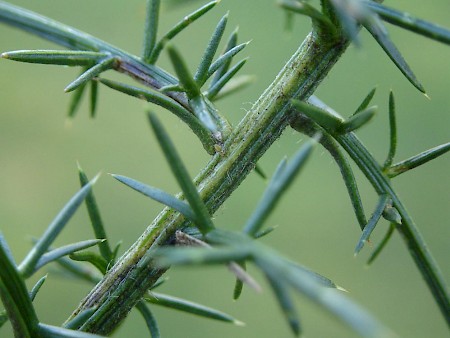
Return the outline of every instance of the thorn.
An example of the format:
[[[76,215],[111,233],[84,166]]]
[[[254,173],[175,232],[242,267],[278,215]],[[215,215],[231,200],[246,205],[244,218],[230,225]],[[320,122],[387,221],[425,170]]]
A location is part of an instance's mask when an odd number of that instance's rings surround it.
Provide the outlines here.
[[[235,262],[231,262],[227,264],[228,269],[235,275],[236,279],[237,278],[246,284],[257,292],[262,292],[262,287],[239,265]],[[185,233],[178,229],[175,234],[176,242],[178,245],[197,246],[208,248],[212,248],[209,244],[201,240],[189,235]]]
[[[247,325],[243,322],[238,320],[234,320],[233,323],[234,324],[238,326],[241,326],[242,327]]]
[[[340,291],[342,291],[348,293],[350,292],[346,289],[338,285],[336,285],[336,289]]]
[[[252,276],[248,273],[240,266],[236,263],[231,261],[228,265],[228,269],[240,280],[251,288],[255,290],[256,292],[261,293],[262,291],[262,287],[254,280]]]
[[[93,185],[97,182],[97,181],[101,175],[101,172],[100,172],[90,181],[92,186]]]

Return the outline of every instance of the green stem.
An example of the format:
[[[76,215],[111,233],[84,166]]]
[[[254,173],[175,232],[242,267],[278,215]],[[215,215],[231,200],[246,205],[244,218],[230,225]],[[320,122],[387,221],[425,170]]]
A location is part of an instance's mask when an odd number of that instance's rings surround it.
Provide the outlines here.
[[[323,132],[322,140],[332,139],[336,140],[349,155],[357,165],[372,185],[378,195],[387,195],[392,201],[393,205],[399,213],[403,222],[395,227],[401,234],[407,245],[411,255],[433,295],[448,324],[450,325],[450,296],[447,289],[445,281],[436,262],[435,262],[415,224],[392,187],[389,179],[383,172],[382,168],[364,146],[354,133],[338,134],[332,134],[326,131],[311,120],[302,114],[298,114],[291,124],[294,129],[307,135],[313,135],[318,132]],[[336,153],[336,146],[329,147],[334,143],[323,143],[324,146],[334,157]],[[321,109],[330,110],[328,106]]]
[[[215,211],[239,185],[248,173],[254,168],[257,161],[278,137],[289,123],[292,116],[289,102],[291,98],[307,99],[324,78],[348,45],[345,39],[329,41],[312,32],[287,63],[274,81],[261,96],[241,122],[233,131],[223,146],[223,151],[214,156],[195,180],[197,188],[211,213]],[[84,309],[97,306],[99,310],[83,325],[82,330],[103,334],[108,334],[123,320],[131,308],[140,300],[142,296],[164,271],[152,266],[152,251],[159,246],[166,244],[178,229],[187,225],[184,218],[172,210],[165,209],[153,222],[135,243],[82,302],[73,316]]]
[[[438,266],[427,247],[417,227],[392,187],[388,178],[383,174],[382,169],[371,155],[353,133],[337,136],[336,139],[352,158],[376,190],[379,195],[386,194],[392,199],[393,205],[402,217],[402,224],[396,227],[405,241],[412,257],[426,282],[438,305],[448,325],[450,326],[450,295],[447,289],[445,281]]]

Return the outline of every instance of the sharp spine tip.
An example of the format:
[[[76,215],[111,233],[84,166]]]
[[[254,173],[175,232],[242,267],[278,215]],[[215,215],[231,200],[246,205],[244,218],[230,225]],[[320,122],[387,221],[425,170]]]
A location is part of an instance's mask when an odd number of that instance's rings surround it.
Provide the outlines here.
[[[101,172],[99,172],[91,181],[91,185],[95,184],[101,175]]]

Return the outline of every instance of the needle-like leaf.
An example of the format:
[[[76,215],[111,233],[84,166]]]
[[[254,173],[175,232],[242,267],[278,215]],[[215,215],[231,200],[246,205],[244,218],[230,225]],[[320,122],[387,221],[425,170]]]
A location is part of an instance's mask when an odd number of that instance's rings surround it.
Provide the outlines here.
[[[266,275],[270,275],[285,290],[285,286],[291,286],[328,310],[351,327],[363,337],[393,337],[390,331],[382,325],[368,313],[351,301],[345,296],[337,292],[336,288],[342,290],[328,279],[289,261],[267,248],[241,233],[225,231],[216,229],[207,234],[206,240],[219,245],[212,248],[171,248],[161,249],[156,252],[154,258],[158,264],[165,266],[173,264],[219,264],[234,260],[235,261],[252,260]],[[286,292],[282,293],[285,308],[291,310],[285,300]],[[284,172],[287,168],[283,165],[277,171]]]
[[[15,261],[11,251],[6,240],[3,235],[1,231],[0,232],[0,245],[3,249],[6,255],[10,261],[15,266],[17,265]]]
[[[254,235],[254,238],[257,239],[264,237],[273,232],[277,227],[278,226],[270,226],[258,232]]]
[[[232,56],[229,52],[236,47],[238,38],[238,27],[231,33],[228,39],[224,50],[222,54],[211,66],[208,72],[208,78],[215,72],[214,78],[212,79],[211,84],[212,84],[225,74],[231,64]],[[215,67],[220,66],[217,68]]]
[[[366,21],[362,23],[363,25],[375,39],[389,57],[408,80],[412,84],[420,91],[425,94],[425,90],[421,83],[420,83],[411,69],[395,45],[388,36],[387,32],[383,26],[375,23],[372,21]]]
[[[189,102],[190,105],[195,114],[195,115],[210,132],[215,135],[218,133],[220,133],[219,128],[216,122],[215,116],[217,115],[217,112],[210,102],[207,102],[207,98],[206,99],[202,94],[192,98]]]
[[[176,49],[169,45],[168,49],[169,55],[180,82],[184,89],[189,99],[189,103],[195,115],[210,132],[215,135],[221,133],[221,132],[217,123],[217,111],[207,99],[201,94],[199,86],[190,73],[183,59]]]
[[[214,99],[222,88],[228,83],[231,79],[244,65],[248,59],[243,59],[234,66],[229,70],[216,82],[209,88],[207,94],[206,92],[206,96],[211,100],[215,100]]]
[[[101,59],[105,58],[107,54],[98,52],[86,51],[72,51],[50,50],[18,50],[16,51],[5,52],[0,55],[3,58],[15,61],[31,63],[56,65],[75,66],[91,66],[97,63]]]
[[[294,12],[290,11],[285,11],[284,19],[284,23],[283,28],[286,32],[292,32],[293,28],[294,18]]]
[[[36,266],[43,255],[46,253],[50,246],[62,230],[86,197],[93,185],[98,180],[98,174],[93,180],[82,188],[75,194],[58,214],[41,237],[39,239],[32,249],[19,266],[18,269],[24,277],[29,277],[35,270]]]
[[[194,265],[217,264],[225,264],[232,261],[241,261],[248,258],[252,253],[252,249],[247,247],[231,247],[228,246],[224,247],[217,247],[209,248],[191,247],[163,248],[158,250],[155,254],[156,264],[162,267],[173,265]]]
[[[337,142],[331,137],[327,135],[324,135],[321,140],[321,144],[329,151],[338,165],[349,195],[355,215],[360,226],[361,230],[363,230],[367,222],[362,201],[354,173],[349,161],[342,151]]]
[[[334,8],[336,15],[343,30],[346,34],[348,38],[352,41],[359,47],[360,43],[358,36],[359,27],[358,26],[358,19],[359,19],[366,14],[361,11],[366,9],[364,8],[359,0],[332,0],[330,1]]]
[[[242,75],[240,76],[236,76],[226,83],[225,85],[214,98],[214,102],[225,97],[230,95],[245,88],[251,84],[255,81],[255,77],[250,75]]]
[[[396,153],[397,143],[397,131],[396,118],[395,101],[393,92],[391,90],[389,97],[389,115],[390,137],[390,142],[389,151],[386,159],[383,166],[384,170],[389,170],[390,166],[391,166]]]
[[[337,29],[328,17],[308,3],[303,1],[281,0],[279,3],[281,7],[289,11],[300,14],[310,17],[316,26],[321,28],[323,32],[332,35],[337,35]]]
[[[30,338],[38,336],[37,330],[38,320],[23,278],[14,264],[9,258],[9,256],[3,246],[4,245],[0,245],[0,297],[10,320],[16,336]]]
[[[112,260],[112,253],[107,236],[100,213],[93,191],[91,190],[86,197],[85,201],[87,209],[93,230],[96,238],[104,240],[98,244],[100,252],[104,259],[108,262]],[[89,183],[89,180],[85,173],[78,163],[78,171],[80,184],[82,187]]]
[[[366,109],[369,105],[375,94],[377,87],[374,87],[367,95],[355,111],[354,114],[354,115]]]
[[[163,93],[174,92],[184,92],[184,88],[178,84],[173,84],[175,85],[168,85],[160,88],[159,91],[159,92]]]
[[[41,256],[41,257],[36,264],[35,271],[39,270],[41,268],[45,265],[58,259],[64,256],[66,256],[78,251],[94,246],[104,241],[105,240],[99,239],[91,240],[82,241],[57,248],[50,251]]]
[[[260,165],[256,164],[254,169],[255,173],[257,173],[261,178],[265,180],[267,179],[267,175],[265,173],[262,169]]]
[[[263,291],[262,290],[258,283],[246,272],[243,266],[235,262],[229,262],[227,265],[229,270],[241,281],[247,284],[254,289],[259,292]],[[177,245],[194,246],[210,248],[212,247],[207,243],[182,231],[177,230],[175,236],[175,242]]]
[[[446,44],[450,44],[450,30],[447,29],[427,21],[416,18],[405,12],[399,11],[373,1],[366,1],[364,4],[379,15],[383,20],[392,24],[422,35],[426,37]]]
[[[244,49],[250,42],[246,42],[232,48],[218,58],[210,67],[207,74],[207,78],[211,77],[217,70],[217,78],[215,77],[211,84],[212,85],[220,79],[228,70],[231,63],[231,59],[238,53]],[[219,67],[221,72],[219,72]]]
[[[97,103],[98,99],[98,82],[96,81],[90,81],[90,114],[91,118],[94,118],[96,114]]]
[[[156,43],[158,27],[159,19],[160,0],[147,0],[146,11],[146,18],[144,32],[142,58],[144,61],[150,63],[152,53],[154,49]]]
[[[370,120],[374,115],[376,111],[376,106],[368,108],[353,115],[349,119],[345,120],[339,116],[323,108],[316,105],[310,104],[297,100],[292,100],[292,103],[295,108],[318,124],[326,130],[333,134],[343,134],[348,133],[359,128]]]
[[[303,294],[344,322],[363,337],[384,337],[394,337],[393,333],[362,308],[352,301],[344,294],[336,289],[324,287],[316,282],[317,281],[307,273],[298,269],[291,269],[289,263],[279,257],[270,255],[256,255],[254,261],[264,272],[269,271],[299,292]]]
[[[78,252],[73,252],[69,255],[70,259],[75,260],[73,261],[88,262],[91,264],[100,271],[103,275],[106,274],[108,267],[108,262],[101,256],[96,253],[88,251],[82,251]]]
[[[73,118],[78,110],[79,107],[81,102],[82,97],[84,93],[86,87],[86,83],[84,83],[79,86],[79,87],[75,89],[71,97],[70,104],[69,102],[68,116],[69,118]],[[82,70],[82,74],[86,71],[88,70],[86,69]]]
[[[302,101],[296,100],[292,100],[292,105],[302,113],[311,119],[322,127],[326,130],[334,133],[340,129],[345,120],[342,118],[332,114],[325,110],[314,105],[309,104]]]
[[[91,269],[86,266],[73,261],[67,257],[63,257],[57,260],[58,265],[65,271],[69,273],[71,278],[75,276],[80,279],[94,284],[98,283],[100,279],[100,275],[95,270]]]
[[[54,326],[42,323],[38,323],[39,332],[39,336],[46,338],[105,338],[99,335],[73,330],[68,329],[56,326]]]
[[[394,232],[395,228],[395,224],[391,223],[388,230],[382,240],[371,254],[367,262],[367,266],[373,263],[376,258],[377,258],[388,242]]]
[[[291,261],[286,261],[295,269],[297,269],[303,273],[305,273],[309,275],[318,285],[329,288],[338,289],[342,291],[345,291],[345,289],[335,284],[333,281],[326,277],[310,269]]]
[[[35,284],[30,292],[30,298],[33,302],[35,298],[40,289],[46,280],[47,276],[46,274],[45,276],[41,277],[36,284]]]
[[[63,328],[75,330],[79,328],[92,314],[94,314],[97,309],[96,307],[92,307],[83,310],[78,313],[75,317],[63,324]]]
[[[149,63],[154,64],[157,60],[162,50],[166,46],[167,42],[174,38],[175,36],[210,10],[222,0],[215,0],[208,3],[191,14],[186,16],[168,32],[161,38],[152,50],[151,56],[148,61]]]
[[[170,138],[161,123],[154,114],[149,113],[148,117],[155,134],[171,169],[192,209],[197,217],[197,221],[196,225],[203,234],[205,234],[214,228],[210,215],[187,171]]]
[[[373,106],[363,110],[355,114],[342,123],[342,125],[338,128],[338,132],[341,133],[348,133],[357,130],[371,120],[375,114],[377,110],[377,106]]]
[[[192,115],[192,113],[176,102],[170,98],[157,92],[148,90],[141,88],[129,85],[124,84],[116,81],[101,78],[97,80],[106,86],[113,89],[124,93],[131,96],[139,98],[158,105],[168,110],[173,113],[178,117],[188,124],[189,126],[194,125],[196,119]]]
[[[260,229],[263,223],[272,211],[282,195],[293,181],[299,170],[302,167],[312,151],[315,141],[310,141],[303,146],[294,156],[291,161],[280,169],[281,165],[272,178],[258,205],[246,224],[243,231],[250,236],[254,236]]]
[[[144,299],[148,302],[153,304],[162,306],[178,310],[202,317],[213,319],[226,322],[232,323],[236,325],[243,325],[243,323],[231,316],[227,314],[217,310],[207,307],[203,305],[182,299],[176,297],[170,296],[163,294],[151,292]]]
[[[331,154],[339,167],[342,176],[345,184],[357,219],[362,231],[367,222],[365,215],[364,209],[355,177],[351,166],[348,159],[344,154],[341,148],[334,138],[327,134],[324,134],[321,139],[320,142]],[[308,100],[310,103],[327,111],[334,116],[340,118],[340,115],[325,103],[315,96],[311,96]],[[293,128],[302,131],[302,122],[298,125],[295,123],[291,124]],[[366,108],[364,103],[359,106]],[[364,101],[368,101],[367,96]]]
[[[112,176],[120,182],[141,193],[179,212],[194,223],[198,222],[197,218],[195,214],[189,205],[185,202],[159,189],[144,184],[136,180],[121,175],[111,174]]]
[[[266,273],[266,277],[270,284],[277,300],[288,322],[291,329],[296,336],[300,335],[301,331],[301,327],[297,312],[295,306],[288,289],[288,285],[283,280],[272,274],[267,269]]]
[[[136,87],[105,79],[98,79],[101,83],[113,89],[158,105],[168,110],[177,116],[191,128],[198,137],[207,151],[211,154],[215,153],[213,140],[210,132],[192,113],[175,101],[168,97],[160,93]]]
[[[222,37],[227,23],[228,17],[228,12],[219,22],[214,31],[206,49],[201,59],[200,63],[196,72],[194,78],[199,88],[203,85],[208,78],[208,71],[212,63],[215,54]]]
[[[149,330],[151,338],[159,338],[161,337],[159,328],[156,320],[153,314],[145,303],[145,302],[141,300],[137,303],[136,308],[141,314],[143,317]]]
[[[107,57],[100,61],[95,65],[90,68],[84,72],[76,79],[67,86],[64,90],[65,92],[69,92],[74,90],[92,80],[100,74],[105,71],[114,67],[114,64],[118,61],[113,57]]]
[[[155,289],[166,282],[167,282],[168,278],[169,277],[162,277],[160,278],[151,286],[149,290],[153,290]]]
[[[168,53],[171,61],[180,83],[183,87],[186,93],[189,98],[195,97],[200,95],[200,91],[199,87],[190,72],[183,58],[179,52],[171,44],[167,48]]]
[[[370,236],[382,215],[385,208],[389,200],[389,196],[385,195],[380,196],[375,210],[364,229],[357,244],[355,248],[354,254],[356,255],[360,252],[364,245],[368,240]]]
[[[435,147],[405,160],[401,162],[395,164],[388,169],[387,168],[387,173],[390,178],[394,177],[410,170],[420,166],[450,151],[450,142]]]
[[[118,256],[119,250],[122,244],[122,241],[119,241],[116,245],[113,250],[113,253],[112,258],[114,262]]]
[[[239,298],[242,293],[243,288],[244,284],[242,280],[238,278],[236,278],[234,290],[233,288],[233,299],[236,300]],[[246,271],[246,265],[245,261],[241,261],[243,262],[239,262],[240,267],[245,271]]]

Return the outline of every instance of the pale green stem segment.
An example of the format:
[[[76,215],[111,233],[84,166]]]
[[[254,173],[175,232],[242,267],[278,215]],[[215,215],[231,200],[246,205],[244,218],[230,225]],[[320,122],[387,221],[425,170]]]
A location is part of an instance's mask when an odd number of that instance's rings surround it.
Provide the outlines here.
[[[294,98],[303,99],[309,97],[338,59],[348,44],[346,40],[330,41],[311,33],[287,63],[273,82],[261,96],[240,123],[232,132],[224,144],[221,152],[216,154],[196,178],[195,182],[200,195],[212,214],[239,185],[248,173],[254,168],[257,161],[278,137],[289,123],[291,118],[290,99]],[[116,264],[82,302],[72,316],[86,308],[97,307],[96,313],[82,326],[81,330],[103,334],[108,334],[125,318],[131,308],[138,302],[148,289],[161,275],[166,270],[155,268],[152,264],[152,250],[168,242],[177,229],[187,225],[185,219],[179,214],[166,208],[153,222],[134,245],[122,256]]]
[[[392,200],[392,204],[396,208],[402,219],[402,224],[396,227],[399,232],[405,241],[411,255],[427,284],[437,303],[447,323],[450,324],[450,295],[446,284],[439,267],[430,252],[415,223],[408,213],[406,209],[393,189],[388,178],[382,172],[382,170],[375,160],[356,137],[354,134],[345,134],[335,138],[352,158],[371,183],[378,194],[387,194]]]
[[[392,200],[392,204],[398,212],[401,218],[401,224],[395,227],[402,236],[409,250],[412,257],[426,282],[438,305],[447,323],[450,323],[450,297],[448,289],[439,267],[432,256],[416,225],[406,210],[405,206],[401,202],[390,182],[389,177],[384,174],[382,168],[353,133],[348,133],[344,134],[330,134],[342,147],[353,160],[364,174],[375,190],[378,194],[387,196]],[[304,117],[300,113],[293,125],[294,129],[310,135],[322,129],[307,122]]]

